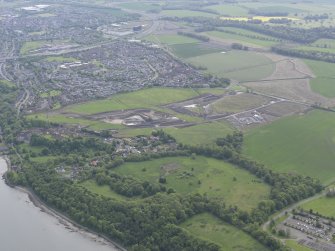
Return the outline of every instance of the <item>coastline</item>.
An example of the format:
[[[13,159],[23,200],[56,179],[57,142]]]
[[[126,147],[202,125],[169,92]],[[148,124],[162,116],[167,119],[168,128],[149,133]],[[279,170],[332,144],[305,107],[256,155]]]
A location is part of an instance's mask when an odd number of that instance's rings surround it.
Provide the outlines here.
[[[30,189],[24,187],[18,186],[13,186],[7,182],[6,175],[7,172],[4,175],[4,180],[6,185],[14,189],[23,193],[27,194],[30,201],[43,212],[53,217],[58,220],[60,224],[61,224],[67,229],[73,232],[77,232],[85,237],[90,239],[103,245],[108,246],[119,251],[128,251],[124,247],[107,237],[77,223],[62,213],[49,206],[45,203]],[[6,156],[0,155],[0,159],[3,159],[6,163],[7,167],[7,171],[11,170],[11,164],[9,158]]]

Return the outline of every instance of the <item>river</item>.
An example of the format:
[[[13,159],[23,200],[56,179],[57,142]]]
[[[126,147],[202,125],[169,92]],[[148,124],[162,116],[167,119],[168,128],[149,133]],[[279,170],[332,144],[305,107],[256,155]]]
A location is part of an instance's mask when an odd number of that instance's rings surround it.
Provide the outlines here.
[[[33,204],[26,193],[9,187],[5,183],[2,177],[0,180],[0,250],[3,251],[89,251],[117,251],[118,249],[103,239],[78,228],[56,216],[46,212]],[[0,178],[6,172],[7,167],[6,161],[0,157]]]

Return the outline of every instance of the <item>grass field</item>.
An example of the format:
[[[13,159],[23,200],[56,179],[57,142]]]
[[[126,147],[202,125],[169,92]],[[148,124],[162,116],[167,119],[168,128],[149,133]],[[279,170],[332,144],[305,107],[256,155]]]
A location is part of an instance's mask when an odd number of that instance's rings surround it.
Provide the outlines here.
[[[174,34],[167,34],[165,35],[150,35],[146,37],[145,36],[145,40],[150,41],[156,43],[160,43],[169,45],[184,44],[197,43],[200,41],[186,36],[185,36]]]
[[[70,117],[60,114],[32,114],[34,115],[29,115],[26,117],[27,119],[38,120],[46,121],[52,123],[64,124],[77,125],[84,127],[90,128],[93,130],[102,131],[100,130],[115,129],[119,129],[123,127],[120,125],[116,125],[103,122],[99,121],[96,121],[85,119]]]
[[[317,212],[324,216],[331,217],[335,217],[335,198],[321,197],[323,198],[321,198],[314,200],[313,200],[302,205],[302,208],[306,210],[310,210],[311,209],[315,212]]]
[[[30,42],[25,42],[21,48],[20,51],[21,54],[26,54],[33,50],[39,49],[40,48],[46,44],[46,41],[28,41]]]
[[[159,4],[154,4],[135,2],[131,2],[133,3],[123,3],[118,5],[119,7],[132,10],[142,11],[159,10],[161,8]]]
[[[232,78],[241,81],[252,81],[261,79],[267,77],[272,74],[275,68],[274,64],[271,60],[264,56],[253,52],[239,51],[230,51],[226,53],[218,53],[208,54],[196,57],[189,58],[188,61],[194,65],[206,67],[208,72],[216,75],[220,77]]]
[[[306,64],[309,66],[316,76],[316,78],[310,81],[310,85],[313,91],[319,93],[324,96],[327,97],[331,98],[335,97],[335,64],[331,63],[323,62],[319,61],[305,60]]]
[[[227,16],[248,16],[248,9],[244,7],[236,5],[223,4],[221,5],[213,5],[207,8],[218,12],[222,15]]]
[[[134,92],[122,94],[118,94],[113,96],[109,99],[99,100],[75,105],[65,108],[66,111],[81,114],[92,114],[125,109],[148,108],[153,108],[153,107],[178,101],[185,100],[194,97],[198,95],[198,93],[192,89],[183,89],[161,88],[151,88],[149,89],[145,89]]]
[[[8,87],[15,87],[16,85],[12,82],[4,79],[0,79],[0,85],[4,85]]]
[[[228,134],[234,132],[230,125],[225,122],[214,122],[212,123],[208,123],[196,125],[190,127],[182,128],[164,128],[164,132],[165,131],[176,139],[178,143],[181,143],[191,145],[213,145],[218,137],[223,137]],[[128,128],[119,130],[119,137],[133,137],[139,135],[151,135],[153,128],[143,128],[137,129]]]
[[[196,215],[182,224],[180,226],[196,236],[201,238],[215,243],[220,246],[222,251],[228,250],[231,251],[264,251],[269,250],[263,246],[254,239],[242,231],[230,225],[225,223],[219,219],[209,214],[204,214]]]
[[[294,250],[292,251],[313,251],[313,250],[307,247],[303,246],[299,244],[294,240],[286,240],[285,242],[286,246],[290,247],[290,248]]]
[[[320,111],[313,111],[303,115],[293,116],[281,119],[272,123],[272,124],[253,129],[246,133],[245,141],[244,154],[245,154],[263,163],[272,169],[281,172],[294,172],[320,179],[326,185],[335,179],[335,170],[334,166],[335,158],[335,114],[330,112]]]
[[[51,62],[62,62],[60,63],[72,62],[79,61],[75,58],[70,57],[56,56],[50,56],[46,58],[46,61]]]
[[[249,18],[247,17],[221,17],[222,20],[242,21],[254,20],[258,20],[264,22],[268,22],[272,19],[287,19],[293,21],[297,21],[300,19],[293,17],[287,17],[275,16],[271,17],[265,16],[253,16]]]
[[[135,177],[144,181],[158,182],[159,176],[165,176],[167,180],[166,187],[175,189],[176,192],[184,194],[193,193],[207,194],[209,196],[222,198],[227,204],[236,205],[245,210],[250,210],[256,207],[261,200],[268,198],[270,188],[266,184],[259,182],[253,182],[258,179],[246,171],[219,160],[198,156],[194,159],[187,157],[176,157],[156,159],[149,161],[133,163],[127,163],[112,170],[123,175],[130,175]],[[233,180],[236,176],[236,181]]]
[[[198,11],[186,10],[164,10],[160,12],[162,13],[161,14],[165,16],[180,17],[195,17],[199,16],[204,17],[212,17],[212,18],[217,16],[217,15],[205,12]]]
[[[179,57],[187,59],[188,58],[214,53],[223,51],[221,50],[223,49],[215,48],[211,48],[206,46],[206,45],[199,43],[194,43],[190,44],[177,44],[171,45],[169,46],[174,54]]]
[[[277,41],[273,41],[274,39],[270,37],[258,34],[259,33],[248,32],[244,30],[240,29],[232,28],[226,28],[226,27],[222,29],[224,30],[231,31],[236,33],[237,34],[226,33],[228,32],[214,31],[204,33],[212,37],[215,37],[226,40],[232,40],[232,41],[240,43],[246,46],[253,47],[270,47],[278,43]],[[247,36],[252,36],[250,35],[259,37],[263,39],[261,39],[253,38]]]

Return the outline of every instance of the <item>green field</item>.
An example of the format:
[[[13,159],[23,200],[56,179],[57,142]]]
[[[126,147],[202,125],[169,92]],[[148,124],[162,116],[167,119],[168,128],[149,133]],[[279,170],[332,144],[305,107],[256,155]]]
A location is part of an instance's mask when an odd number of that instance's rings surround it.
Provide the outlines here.
[[[170,45],[181,44],[185,44],[196,43],[200,41],[193,38],[185,36],[174,34],[170,34],[168,35],[150,35],[146,37],[145,36],[145,40],[156,43],[160,43]]]
[[[161,8],[159,4],[152,4],[140,2],[131,2],[127,3],[123,3],[118,5],[119,7],[132,10],[143,11],[160,10],[160,8]]]
[[[62,62],[60,63],[73,62],[78,61],[78,59],[70,57],[56,56],[50,56],[46,58],[46,61],[51,62]]]
[[[294,240],[286,240],[285,242],[286,246],[287,246],[293,249],[293,251],[313,251],[313,250],[307,247],[303,246],[299,244]]]
[[[335,161],[335,113],[316,110],[310,112],[305,115],[293,116],[281,119],[268,125],[253,129],[246,134],[245,141],[244,154],[245,154],[263,163],[272,169],[281,172],[295,172],[300,174],[318,178],[325,184],[329,183],[335,179],[335,169],[334,165]]]
[[[193,64],[198,66],[202,66],[207,68],[207,72],[211,73],[220,77],[224,77],[234,79],[241,81],[252,81],[261,79],[267,77],[272,74],[275,68],[275,64],[271,60],[264,56],[253,52],[241,51],[230,51],[226,53],[216,53],[204,55],[196,57],[189,58],[188,61]]]
[[[272,38],[264,35],[261,35],[257,33],[256,33],[234,28],[223,28],[223,30],[231,31],[237,33],[235,34],[219,31],[214,31],[206,32],[205,34],[211,37],[215,37],[220,39],[229,40],[233,41],[234,42],[240,43],[246,46],[253,47],[270,47],[275,45],[279,43]],[[251,36],[257,36],[262,39],[260,39],[249,37]]]
[[[254,181],[258,179],[246,171],[219,160],[198,156],[193,159],[189,157],[176,157],[156,159],[149,161],[133,163],[126,163],[112,170],[121,175],[130,175],[144,181],[157,182],[160,176],[165,176],[167,180],[166,187],[175,189],[176,192],[184,194],[193,193],[207,194],[209,196],[222,198],[228,204],[237,206],[245,210],[250,210],[256,207],[261,200],[268,198],[270,189],[266,184]],[[237,179],[234,181],[234,176]]]
[[[316,76],[316,78],[310,81],[310,85],[313,91],[318,93],[326,97],[333,98],[335,97],[335,64],[331,63],[323,62],[319,61],[305,60],[308,66],[309,66]]]
[[[46,121],[52,123],[64,124],[77,125],[98,131],[110,129],[119,129],[123,127],[120,125],[116,125],[103,122],[99,121],[96,121],[85,119],[71,117],[61,114],[56,114],[50,113],[52,114],[37,114],[29,115],[25,118],[33,120],[39,120]]]
[[[33,50],[39,49],[40,48],[44,46],[47,42],[45,41],[28,41],[30,42],[25,42],[21,48],[20,51],[21,54],[26,54]]]
[[[207,8],[218,12],[222,15],[227,16],[248,16],[248,9],[244,7],[236,5],[224,4],[220,5],[213,5]]]
[[[201,43],[193,43],[191,44],[176,44],[168,46],[171,48],[172,53],[179,57],[187,59],[188,58],[214,53],[223,51],[219,48],[211,48]]]
[[[122,94],[118,94],[113,96],[109,99],[100,100],[79,104],[71,106],[65,108],[66,111],[81,114],[92,114],[125,109],[147,108],[151,108],[165,104],[188,99],[194,97],[198,95],[198,93],[192,89],[183,89],[161,88],[151,88],[134,92]]]
[[[0,79],[0,85],[4,85],[8,87],[16,87],[16,85],[12,82],[4,79]]]
[[[263,246],[254,239],[242,231],[232,226],[209,214],[205,213],[205,214],[196,215],[182,224],[181,226],[192,234],[201,238],[215,243],[220,246],[222,251],[264,251],[269,250]]]
[[[317,199],[306,203],[301,206],[303,209],[308,210],[312,209],[314,212],[318,212],[320,214],[324,216],[331,217],[335,217],[335,198],[322,197],[322,198]]]
[[[186,10],[165,10],[161,11],[161,13],[163,16],[182,17],[195,17],[199,16],[204,17],[208,17],[212,18],[217,16],[217,15],[205,12],[198,11]]]

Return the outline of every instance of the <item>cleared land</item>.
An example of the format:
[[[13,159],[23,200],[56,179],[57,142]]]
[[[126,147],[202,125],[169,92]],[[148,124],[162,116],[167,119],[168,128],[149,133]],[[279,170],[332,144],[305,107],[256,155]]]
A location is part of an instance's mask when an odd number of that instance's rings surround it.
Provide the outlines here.
[[[204,239],[215,243],[221,247],[221,250],[238,251],[264,251],[268,250],[251,237],[242,231],[230,225],[225,223],[219,219],[209,214],[201,214],[193,217],[182,224],[180,226],[187,230],[194,235]]]
[[[302,208],[306,209],[304,210],[308,210],[312,209],[315,212],[317,212],[322,215],[324,216],[331,217],[335,217],[335,198],[321,197],[323,198],[321,198],[307,202],[308,203],[302,205]]]
[[[166,186],[172,188],[178,193],[186,194],[189,193],[195,193],[206,194],[212,197],[221,197],[227,204],[236,205],[245,210],[250,210],[256,207],[260,201],[267,198],[269,193],[270,188],[265,184],[257,180],[257,178],[246,171],[219,160],[197,156],[195,159],[188,157],[177,157],[157,159],[149,161],[134,163],[127,163],[113,170],[117,173],[124,175],[131,175],[144,181],[158,182],[159,177],[164,176],[167,181]]]
[[[220,114],[228,112],[229,113],[234,113],[259,107],[260,106],[269,103],[271,99],[268,98],[263,96],[252,94],[244,93],[242,94],[229,96],[225,96],[225,97],[211,104],[209,109],[213,110],[214,113],[216,113]]]
[[[244,154],[245,154],[263,163],[272,169],[281,172],[294,172],[320,179],[325,184],[329,183],[335,179],[335,170],[334,166],[335,156],[335,114],[330,112],[320,111],[316,110],[308,113],[305,115],[293,116],[281,119],[269,125],[253,129],[246,134],[245,141]]]
[[[252,52],[240,51],[230,51],[226,53],[215,53],[189,58],[188,61],[193,64],[199,66],[206,67],[208,72],[221,77],[226,77],[234,79],[241,81],[249,81],[258,80],[267,77],[273,73],[275,66],[273,62],[268,58],[260,54]]]

